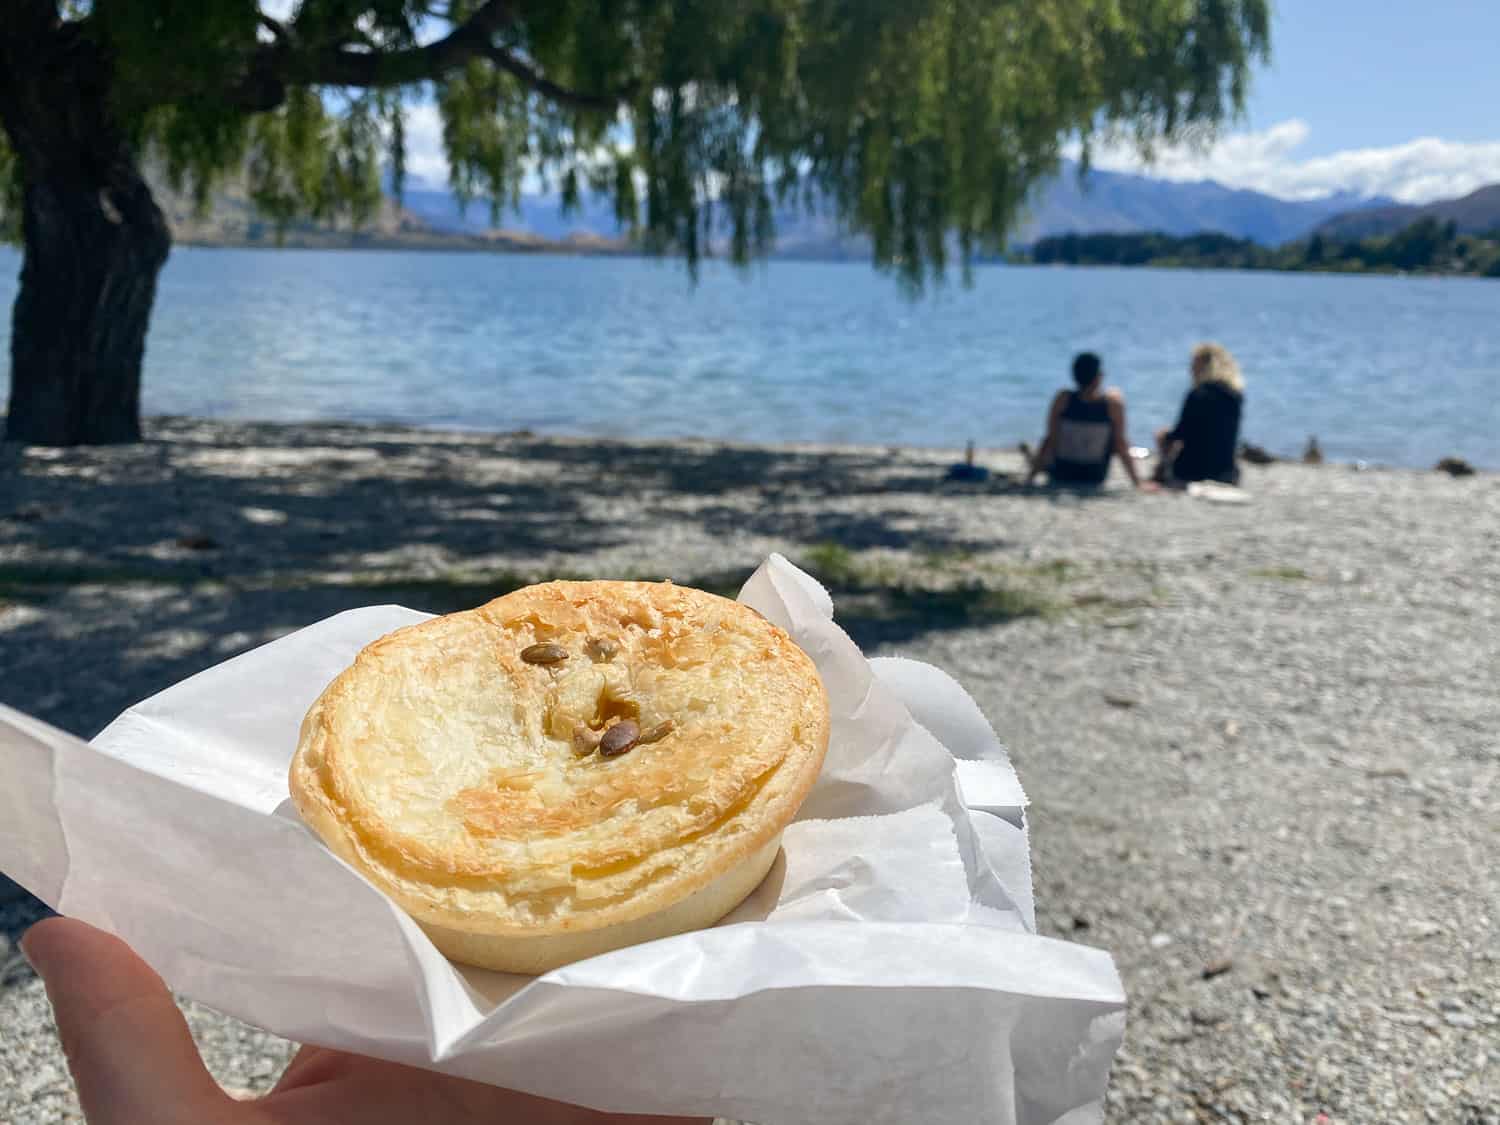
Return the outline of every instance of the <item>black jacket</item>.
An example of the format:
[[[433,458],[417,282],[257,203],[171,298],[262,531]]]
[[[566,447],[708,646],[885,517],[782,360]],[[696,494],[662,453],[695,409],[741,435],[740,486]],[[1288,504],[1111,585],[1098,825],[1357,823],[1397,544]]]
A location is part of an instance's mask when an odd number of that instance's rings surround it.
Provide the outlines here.
[[[1184,401],[1180,417],[1168,440],[1181,442],[1183,447],[1172,464],[1172,474],[1175,479],[1186,482],[1208,480],[1236,484],[1240,475],[1235,461],[1244,395],[1212,381],[1193,388]]]

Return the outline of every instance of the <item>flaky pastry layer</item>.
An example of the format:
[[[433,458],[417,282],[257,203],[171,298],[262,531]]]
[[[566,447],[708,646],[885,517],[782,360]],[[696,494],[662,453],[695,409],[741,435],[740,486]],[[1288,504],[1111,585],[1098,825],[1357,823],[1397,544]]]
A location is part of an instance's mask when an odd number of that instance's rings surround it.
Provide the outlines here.
[[[555,582],[522,589],[471,611],[431,619],[376,640],[325,690],[306,716],[290,773],[291,792],[300,813],[336,853],[359,868],[431,931],[532,938],[626,925],[733,882],[732,871],[751,860],[763,868],[768,849],[795,814],[820,770],[829,735],[827,697],[810,658],[780,629],[738,602],[668,583]],[[659,738],[608,758],[593,746],[613,726],[626,721]]]

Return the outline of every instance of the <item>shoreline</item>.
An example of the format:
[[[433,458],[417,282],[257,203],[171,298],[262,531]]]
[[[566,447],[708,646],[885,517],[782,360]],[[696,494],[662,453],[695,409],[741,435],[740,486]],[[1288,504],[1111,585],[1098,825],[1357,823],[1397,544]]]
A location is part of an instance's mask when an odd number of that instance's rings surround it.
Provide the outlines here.
[[[1040,931],[1111,951],[1130,997],[1127,1030],[1108,1093],[1108,1120],[1477,1120],[1500,1100],[1492,1043],[1500,1031],[1500,954],[1490,947],[1500,872],[1485,859],[1500,849],[1500,701],[1485,670],[1500,666],[1500,475],[1456,479],[1428,470],[1246,465],[1244,505],[1129,492],[1119,479],[1097,495],[941,480],[958,450],[531,436],[345,423],[277,424],[152,417],[143,445],[65,449],[0,446],[0,700],[87,738],[125,707],[195,672],[346,607],[392,602],[440,612],[471,607],[516,585],[551,577],[666,577],[731,595],[769,551],[782,552],[830,586],[838,620],[869,655],[901,654],[942,666],[968,689],[1010,750],[1027,793]],[[0,981],[0,1073],[30,1077],[0,1084],[0,1120],[69,1119],[77,1112],[39,981],[17,959]],[[226,1085],[262,1091],[275,1082],[293,1046],[192,1004],[187,1009],[211,1069]],[[0,906],[0,959],[37,910],[26,898]],[[1001,449],[982,458],[998,471],[1020,471],[1020,455]]]
[[[1484,282],[1497,280],[1494,275],[1456,272],[1424,271],[1407,271],[1377,268],[1354,270],[1307,268],[1228,266],[1220,267],[1197,265],[1143,263],[1128,265],[1119,263],[1053,262],[1015,262],[1006,264],[1015,268],[1099,270],[1118,270],[1123,271],[1146,270],[1183,273],[1225,273],[1255,275],[1269,274],[1314,276],[1361,277],[1390,280],[1463,280]]]
[[[466,254],[475,253],[547,255],[562,257],[649,257],[637,248],[600,241],[572,243],[501,230],[490,236],[434,233],[407,237],[386,234],[352,235],[343,239],[331,236],[289,236],[281,244],[273,240],[224,240],[194,237],[175,239],[172,248],[269,251],[374,251]]]
[[[261,418],[236,418],[163,413],[142,415],[144,445],[161,439],[152,436],[152,427],[194,425],[316,432],[364,431],[374,434],[393,431],[438,436],[451,434],[476,439],[517,439],[627,447],[645,445],[715,446],[742,450],[783,450],[789,453],[841,452],[867,454],[883,452],[952,457],[952,464],[964,460],[965,443],[928,445],[920,442],[785,440],[771,442],[707,435],[655,434],[608,435],[528,428],[496,429],[459,423],[414,423],[376,419],[322,419],[289,421]],[[1308,465],[1299,455],[1284,455],[1258,443],[1241,443],[1271,455],[1271,465],[1375,473],[1419,473],[1446,472],[1435,465],[1421,466],[1369,460],[1326,457],[1320,464]],[[1001,445],[975,444],[975,462],[1001,474],[1025,473],[1018,447],[1034,440],[1027,438]],[[1500,464],[1492,466],[1458,458],[1473,467],[1475,477],[1500,473]],[[1117,464],[1111,463],[1109,486],[1124,485],[1127,479]],[[1264,468],[1264,464],[1247,462],[1241,453],[1241,470]],[[1139,468],[1154,462],[1154,452],[1136,460]],[[0,450],[14,448],[18,444],[0,441]],[[4,430],[5,414],[0,410],[0,434]]]
[[[651,253],[636,247],[581,243],[576,249],[565,242],[544,240],[534,245],[528,233],[502,230],[494,240],[481,235],[439,234],[430,242],[405,243],[386,235],[372,236],[370,240],[320,243],[311,240],[277,246],[273,241],[234,241],[190,238],[173,240],[173,248],[218,250],[367,252],[478,253],[511,254],[534,257],[625,259],[682,262],[681,256]],[[1185,274],[1292,275],[1309,277],[1366,278],[1373,280],[1448,281],[1492,282],[1496,278],[1480,274],[1374,269],[1361,270],[1261,268],[1238,266],[1215,267],[1194,265],[1038,262],[989,257],[971,263],[972,269],[1116,271],[1129,272],[1141,270]],[[867,255],[856,253],[845,255],[809,253],[794,249],[753,260],[744,267],[752,270],[773,263],[858,267],[867,271],[872,267]],[[721,254],[699,260],[699,268],[719,264],[739,269]],[[12,243],[0,243],[0,252],[10,248],[19,258],[22,248]],[[955,279],[959,267],[953,266],[948,281]],[[438,244],[449,237],[452,244]]]

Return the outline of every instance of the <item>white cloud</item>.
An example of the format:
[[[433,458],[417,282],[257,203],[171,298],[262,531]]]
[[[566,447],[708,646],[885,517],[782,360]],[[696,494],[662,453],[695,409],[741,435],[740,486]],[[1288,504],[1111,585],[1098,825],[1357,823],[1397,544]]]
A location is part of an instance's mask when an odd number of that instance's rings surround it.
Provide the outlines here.
[[[1262,130],[1226,134],[1208,145],[1162,146],[1148,165],[1129,144],[1101,145],[1094,153],[1094,166],[1111,170],[1141,172],[1156,177],[1174,180],[1215,180],[1228,186],[1248,188],[1291,199],[1313,198],[1338,191],[1390,196],[1404,202],[1417,203],[1458,196],[1500,179],[1500,142],[1457,142],[1425,137],[1389,147],[1353,149],[1299,159],[1295,153],[1312,134],[1309,125],[1301,119],[1291,119]]]
[[[406,107],[404,129],[406,149],[406,170],[414,186],[418,184],[440,188],[447,184],[449,171],[442,139],[442,122],[436,104],[427,102]]]
[[[1225,134],[1207,146],[1186,144],[1158,148],[1149,166],[1132,146],[1123,143],[1101,145],[1094,151],[1094,165],[1103,169],[1140,172],[1159,178],[1183,181],[1211,179],[1232,187],[1248,188],[1289,199],[1308,199],[1343,190],[1365,196],[1384,195],[1406,202],[1423,202],[1462,195],[1486,184],[1500,182],[1500,142],[1457,142],[1424,137],[1390,147],[1355,149],[1299,159],[1296,154],[1312,134],[1307,122],[1293,118],[1261,130]],[[442,145],[442,124],[435,104],[429,102],[408,106],[406,118],[407,162],[409,174],[434,188],[446,185],[449,173]]]

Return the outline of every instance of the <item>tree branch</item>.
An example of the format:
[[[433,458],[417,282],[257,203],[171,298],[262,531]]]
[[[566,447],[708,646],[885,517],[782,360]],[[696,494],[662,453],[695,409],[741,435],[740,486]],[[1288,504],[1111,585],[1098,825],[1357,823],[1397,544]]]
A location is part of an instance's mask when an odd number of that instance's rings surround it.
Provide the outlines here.
[[[490,49],[495,32],[515,24],[515,16],[506,0],[487,0],[469,19],[442,38],[424,46],[392,51],[352,51],[341,47],[323,48],[291,54],[287,57],[287,80],[296,83],[349,86],[367,88],[405,85],[436,78]]]
[[[264,13],[258,13],[258,23],[269,31],[278,44],[286,45],[290,43],[290,35],[285,25],[274,18]]]
[[[576,91],[553,82],[527,62],[498,47],[492,46],[482,54],[498,67],[515,77],[531,90],[560,104],[574,108],[607,111],[614,110],[631,96],[632,90],[625,88],[613,94],[594,94]]]
[[[311,85],[374,88],[403,86],[436,79],[476,58],[486,59],[543,97],[575,109],[611,111],[631,94],[627,88],[608,95],[574,90],[550,80],[531,63],[493,42],[496,32],[515,25],[516,17],[507,0],[490,0],[446,36],[424,46],[395,50],[351,50],[344,46],[299,48],[283,28],[270,27],[277,42],[262,45],[253,57],[247,73],[229,93],[233,103],[255,112],[279,105],[287,85]]]

